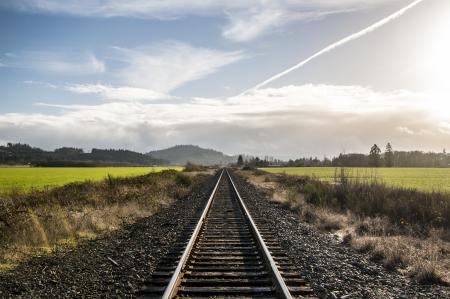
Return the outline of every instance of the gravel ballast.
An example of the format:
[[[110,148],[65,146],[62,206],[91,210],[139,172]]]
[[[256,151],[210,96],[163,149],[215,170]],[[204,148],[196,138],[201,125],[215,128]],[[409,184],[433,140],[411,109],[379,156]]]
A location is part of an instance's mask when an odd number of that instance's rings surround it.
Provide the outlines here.
[[[233,178],[241,195],[252,215],[265,220],[264,226],[270,227],[291,259],[300,270],[302,275],[308,280],[319,297],[326,298],[450,298],[450,288],[437,285],[428,286],[419,284],[407,277],[396,271],[388,271],[379,264],[370,261],[369,257],[341,244],[333,235],[321,233],[306,224],[301,222],[295,214],[284,207],[271,201],[267,194],[248,182],[241,176],[234,174]]]
[[[12,271],[0,273],[0,298],[112,298],[128,298],[133,297],[135,292],[141,288],[142,284],[180,237],[180,233],[193,217],[198,218],[216,180],[212,178],[185,198],[174,201],[170,206],[163,208],[153,215],[139,220],[133,224],[126,225],[113,233],[105,235],[94,240],[82,242],[79,246],[71,250],[66,249],[49,256],[36,257],[20,265]]]

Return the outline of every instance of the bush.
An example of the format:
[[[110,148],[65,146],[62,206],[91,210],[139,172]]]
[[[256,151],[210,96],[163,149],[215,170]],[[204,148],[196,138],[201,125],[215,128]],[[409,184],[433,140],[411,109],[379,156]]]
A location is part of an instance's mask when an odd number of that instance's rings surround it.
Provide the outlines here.
[[[346,245],[350,245],[352,241],[353,237],[351,233],[347,233],[343,236],[342,243],[342,244]]]
[[[353,247],[359,252],[363,253],[372,252],[375,248],[376,243],[373,238],[365,237],[367,238],[362,238],[353,241]]]
[[[320,206],[322,203],[321,191],[320,186],[316,185],[318,184],[307,183],[303,188],[302,193],[306,194],[305,195],[306,201],[310,204]]]
[[[184,187],[188,187],[192,184],[192,180],[190,176],[180,173],[176,176],[176,181],[177,185],[183,186]]]
[[[188,162],[185,166],[183,170],[183,172],[197,172],[206,171],[208,168],[205,166],[193,164]]]
[[[442,280],[441,276],[437,273],[435,265],[430,263],[422,263],[420,264],[415,266],[412,275],[415,280],[422,284],[447,284],[442,281]]]
[[[318,228],[322,230],[327,231],[329,232],[338,230],[344,227],[345,225],[345,216],[344,216],[326,211],[327,210],[320,209],[317,214],[318,216]]]

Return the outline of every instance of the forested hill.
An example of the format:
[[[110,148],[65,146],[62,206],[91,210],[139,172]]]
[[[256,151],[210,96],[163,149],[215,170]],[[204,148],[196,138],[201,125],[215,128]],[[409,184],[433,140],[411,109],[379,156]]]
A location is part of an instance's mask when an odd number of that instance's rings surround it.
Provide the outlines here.
[[[13,144],[9,143],[5,146],[0,146],[0,164],[22,165],[29,164],[40,166],[98,166],[106,164],[113,165],[147,166],[168,164],[168,161],[156,158],[151,156],[127,150],[101,149],[92,149],[91,153],[86,153],[81,149],[64,147],[51,151],[47,151],[25,144]]]
[[[198,146],[190,145],[178,145],[173,147],[161,150],[154,151],[147,153],[156,158],[167,160],[174,165],[184,165],[189,162],[191,163],[205,165],[215,165],[217,164],[222,165],[236,162],[237,158],[238,157],[225,155],[221,152],[210,149],[205,149]]]

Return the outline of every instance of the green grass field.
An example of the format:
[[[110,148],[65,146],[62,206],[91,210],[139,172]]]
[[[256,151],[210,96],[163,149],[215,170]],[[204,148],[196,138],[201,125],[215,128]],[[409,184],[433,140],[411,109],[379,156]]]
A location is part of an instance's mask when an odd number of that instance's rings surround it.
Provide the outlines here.
[[[411,188],[421,191],[435,191],[450,192],[450,168],[345,168],[346,175],[353,179],[358,179],[361,181],[370,181],[375,180],[389,186]],[[262,170],[273,173],[284,173],[294,175],[300,175],[313,176],[319,179],[327,181],[331,181],[335,180],[336,171],[339,176],[340,170],[333,167],[288,167],[284,168],[260,168]]]
[[[173,169],[180,170],[184,167],[114,167],[58,168],[41,168],[19,167],[0,167],[0,193],[8,192],[15,189],[27,191],[33,188],[40,189],[47,187],[51,187],[60,186],[72,182],[90,180],[97,181],[106,178],[108,174],[114,177],[120,177],[141,175],[151,172],[158,172],[168,168]]]

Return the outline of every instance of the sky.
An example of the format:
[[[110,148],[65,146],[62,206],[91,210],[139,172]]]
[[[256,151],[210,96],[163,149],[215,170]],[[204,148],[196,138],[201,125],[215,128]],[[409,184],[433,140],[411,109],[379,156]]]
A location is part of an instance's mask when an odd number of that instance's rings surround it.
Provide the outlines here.
[[[450,146],[450,1],[445,0],[190,0],[145,1],[141,0],[2,0],[0,4],[0,143],[20,142],[47,149],[69,146],[85,148],[124,148],[144,152],[180,144],[194,144],[232,154],[268,155],[284,159],[306,156],[329,157],[344,152],[367,152],[375,142],[382,147],[389,141],[396,150],[442,151]]]

